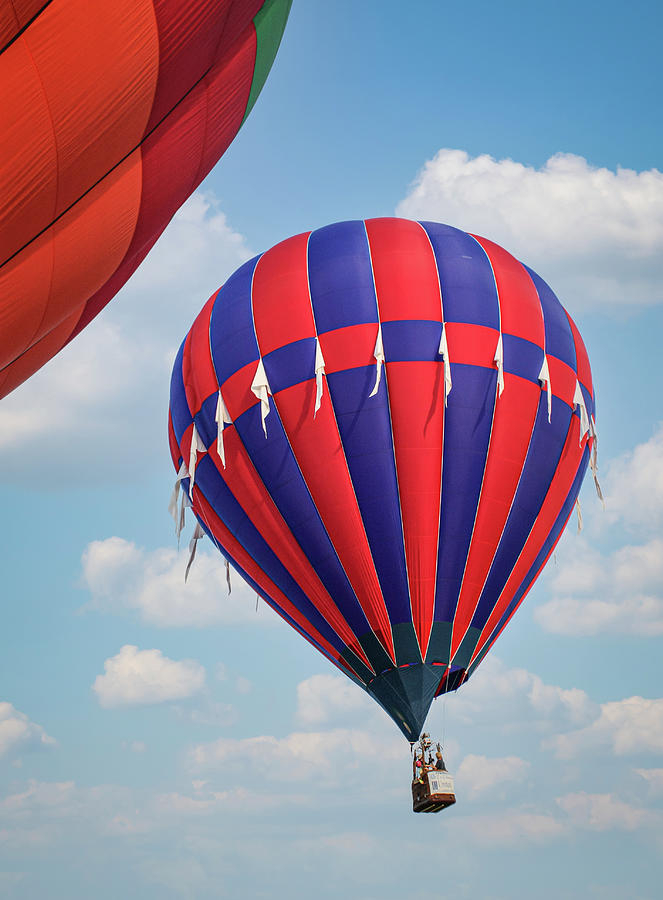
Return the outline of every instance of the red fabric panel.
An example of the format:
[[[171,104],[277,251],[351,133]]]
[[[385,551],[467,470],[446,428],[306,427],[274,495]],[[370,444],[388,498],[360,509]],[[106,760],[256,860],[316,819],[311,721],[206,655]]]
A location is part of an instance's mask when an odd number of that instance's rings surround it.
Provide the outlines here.
[[[153,0],[153,4],[159,42],[159,72],[151,114],[144,133],[151,131],[201,78],[213,62],[225,28],[232,0]]]
[[[316,387],[315,380],[311,379],[278,392],[273,398],[299,467],[334,547],[372,629],[391,658],[395,662],[390,623],[342,447],[328,391],[324,391],[321,406],[314,419]]]
[[[25,41],[20,38],[0,56],[0,107],[2,114],[0,165],[0,195],[2,202],[0,237],[0,265],[6,261],[52,219],[57,200],[57,154],[47,101],[41,80]]]
[[[190,411],[194,416],[200,409],[202,404],[210,395],[218,393],[218,384],[210,352],[209,337],[209,325],[212,311],[218,292],[217,290],[207,302],[195,320],[186,338],[183,352],[182,367],[184,384]]]
[[[395,362],[386,364],[386,371],[404,539],[412,618],[423,658],[425,658],[434,614],[440,507],[444,408],[444,366],[439,362]]]
[[[451,652],[452,659],[471,622],[503,532],[526,458],[539,406],[541,390],[539,385],[505,372],[503,393],[496,400],[489,448],[474,529],[453,625]],[[488,256],[494,273],[500,305],[500,323],[502,332],[525,339],[543,348],[545,340],[544,320],[538,293],[526,269],[503,248],[483,238],[476,238]],[[450,359],[456,362],[450,347]]]
[[[565,529],[574,508],[572,508],[557,538],[552,545],[541,565],[534,575],[528,587],[521,598],[498,631],[489,638],[489,648],[493,645],[499,636],[506,627],[515,613],[523,602],[538,579],[539,575],[545,567],[547,563],[554,551]],[[485,644],[480,643],[472,658],[471,663],[478,655],[478,653]]]
[[[260,352],[263,357],[278,348],[302,339],[315,337],[316,332],[309,291],[307,261],[308,233],[298,235],[278,244],[261,256],[254,271],[252,293],[253,318]]]
[[[168,435],[169,447],[171,454],[171,456],[176,472],[179,472],[180,464],[181,451],[175,435],[172,420],[172,416],[169,409],[168,420]]]
[[[577,377],[575,371],[565,363],[555,357],[548,355],[547,357],[552,395],[562,399],[572,410],[574,407],[573,396],[574,398]],[[543,387],[544,392],[547,389]]]
[[[55,216],[65,210],[120,161],[142,138],[152,105],[158,72],[158,39],[151,0],[116,0],[107,4],[90,4],[89,0],[69,0],[65,3],[54,2],[33,22],[20,39],[26,46],[42,83],[57,156]],[[38,222],[31,218],[29,223],[33,233],[50,224],[50,220]],[[35,111],[25,110],[29,123],[33,123]]]
[[[13,39],[21,28],[46,5],[46,0],[0,0],[0,49]]]
[[[441,295],[435,258],[427,233],[417,222],[394,218],[368,219],[366,224],[381,321],[418,320],[442,321]]]
[[[266,542],[312,603],[340,638],[367,666],[371,667],[355,635],[317,575],[292,534],[262,482],[247,453],[235,428],[231,426],[224,430],[225,470],[216,451],[216,445],[210,446],[208,453],[224,481],[242,508]]]
[[[251,385],[256,372],[258,362],[254,361],[240,368],[220,386],[224,400],[230,416],[234,421],[245,411],[259,402],[251,390]]]
[[[256,32],[251,21],[264,4],[264,0],[184,0],[154,0],[154,9],[159,35],[159,75],[152,113],[145,132],[149,132],[165,117],[184,94],[194,86],[221,55],[225,55],[238,39],[247,39],[243,32]]]
[[[235,429],[231,426],[224,429],[223,439],[226,462],[225,469],[216,449],[216,444],[212,444],[207,451],[223,480],[248,517],[297,583],[345,644],[370,667],[356,637],[295,540],[254,467]],[[194,416],[207,397],[218,389],[209,349],[209,322],[216,295],[213,295],[197,318],[185,341],[182,365],[184,387],[189,408]],[[187,459],[190,451],[192,431],[190,426],[182,437],[182,447]]]
[[[366,323],[338,329],[320,334],[319,339],[325,362],[325,370],[327,374],[362,366],[375,365],[374,351],[378,327],[377,323]]]
[[[134,238],[124,260],[110,282],[90,298],[72,337],[84,328],[110,300],[142,261],[186,197],[193,191],[230,144],[241,124],[252,81],[255,50],[255,30],[253,26],[241,46],[234,48],[232,58],[219,60],[212,71],[187,97],[177,108],[143,143],[143,199]]]
[[[439,527],[444,405],[444,367],[439,361],[386,363],[386,372],[413,624],[424,659],[433,621]],[[418,223],[400,219],[374,219],[366,222],[380,321],[419,320],[442,321],[441,297],[435,257],[426,232]]]
[[[472,661],[478,656],[523,581],[550,533],[568,495],[581,462],[584,446],[579,444],[579,418],[574,415],[571,420],[565,444],[555,476],[546,495],[539,514],[514,568],[482,632],[473,655]]]
[[[53,357],[66,343],[68,337],[78,318],[78,309],[66,318],[55,328],[31,346],[9,366],[0,372],[0,396],[7,394],[24,381]]]
[[[29,355],[37,369],[47,360],[46,348],[54,352],[66,343],[82,309],[81,298],[89,295],[108,279],[124,255],[131,239],[141,196],[141,160],[138,152],[131,156],[52,227],[0,269],[0,332],[3,336],[0,368],[7,366],[31,345],[37,343],[53,329],[58,329],[58,339],[54,335],[42,343],[39,351]],[[65,334],[59,326],[69,318],[69,332]],[[29,375],[24,357],[20,370]]]
[[[255,33],[255,27],[252,22],[256,15],[265,4],[267,0],[233,0],[225,25],[223,35],[223,40],[225,44],[229,46],[241,36],[243,37],[246,29]]]
[[[505,384],[503,393],[496,401],[488,455],[474,529],[453,625],[451,652],[452,659],[470,625],[504,529],[519,482],[535,423],[540,399],[540,387],[532,382],[505,372]]]
[[[485,326],[450,322],[445,324],[450,361],[452,365],[452,372],[454,363],[481,366],[487,368],[495,369],[494,358],[499,336],[499,332],[495,329]]]
[[[587,351],[583,340],[574,322],[566,312],[572,332],[575,346],[577,363],[578,379],[582,385],[588,389],[592,397],[594,397],[593,386],[590,366]]]
[[[340,654],[299,612],[288,599],[257,565],[222,522],[199,490],[194,485],[194,509],[213,534],[218,543],[254,581],[259,587],[263,597],[278,613],[283,612],[291,618],[305,638],[311,641],[315,641],[326,655],[341,669],[349,668],[345,662],[340,659]]]
[[[525,268],[503,248],[489,240],[473,235],[483,248],[489,258],[495,277],[499,298],[501,331],[530,341],[539,345],[543,350],[545,338],[544,323],[540,300],[535,287]]]

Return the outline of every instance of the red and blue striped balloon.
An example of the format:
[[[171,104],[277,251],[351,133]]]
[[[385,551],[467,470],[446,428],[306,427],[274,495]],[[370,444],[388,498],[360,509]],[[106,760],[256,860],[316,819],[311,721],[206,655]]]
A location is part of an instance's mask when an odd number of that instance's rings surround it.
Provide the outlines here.
[[[206,304],[180,347],[172,378],[169,426],[171,453],[201,527],[252,587],[288,622],[382,705],[410,741],[417,739],[434,696],[459,687],[473,672],[528,592],[551,553],[571,513],[595,442],[593,389],[587,352],[575,325],[545,281],[496,244],[446,225],[387,218],[339,223],[290,238],[243,265]]]

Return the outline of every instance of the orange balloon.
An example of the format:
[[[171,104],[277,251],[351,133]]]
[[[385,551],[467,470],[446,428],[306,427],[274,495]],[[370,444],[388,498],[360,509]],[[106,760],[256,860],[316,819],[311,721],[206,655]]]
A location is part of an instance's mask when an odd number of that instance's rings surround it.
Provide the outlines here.
[[[30,376],[77,334],[108,303],[142,261],[173,216],[225,152],[255,102],[275,58],[292,0],[115,0],[107,4],[90,4],[88,0],[0,0],[0,107],[3,111],[0,151],[0,398]]]

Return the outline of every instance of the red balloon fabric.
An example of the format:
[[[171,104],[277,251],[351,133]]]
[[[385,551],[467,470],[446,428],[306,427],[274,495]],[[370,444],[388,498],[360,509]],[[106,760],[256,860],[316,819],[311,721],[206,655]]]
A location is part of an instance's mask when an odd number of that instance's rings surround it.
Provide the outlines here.
[[[115,0],[105,4],[83,0],[0,0],[0,195],[3,199],[0,221],[0,398],[48,361],[104,307],[137,268],[177,210],[225,152],[252,107],[272,65],[288,16],[291,0]]]

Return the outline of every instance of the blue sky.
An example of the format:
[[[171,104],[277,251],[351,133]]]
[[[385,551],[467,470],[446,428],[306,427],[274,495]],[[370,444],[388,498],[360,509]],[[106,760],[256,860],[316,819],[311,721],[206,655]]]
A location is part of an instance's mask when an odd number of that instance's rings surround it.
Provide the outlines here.
[[[663,628],[663,414],[658,350],[663,323],[663,177],[661,167],[659,4],[563,2],[548,7],[522,2],[460,4],[295,0],[276,65],[242,132],[198,193],[185,205],[142,268],[101,316],[55,360],[0,404],[4,605],[0,669],[0,896],[16,898],[174,898],[347,896],[359,900],[430,896],[431,891],[499,900],[539,898],[657,898],[663,837],[663,674],[659,651]],[[391,721],[256,600],[236,575],[228,598],[223,568],[204,541],[187,586],[167,506],[173,478],[165,431],[170,367],[176,348],[204,301],[243,260],[294,233],[342,219],[396,214],[448,222],[500,242],[549,281],[576,320],[588,347],[597,393],[600,479],[607,499],[604,512],[589,480],[582,491],[583,532],[572,521],[544,575],[470,683],[431,710],[430,729],[443,738],[459,789],[457,806],[438,817],[414,817],[409,808],[409,751]]]

